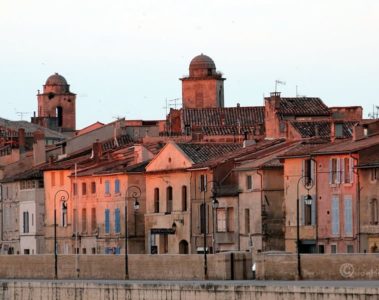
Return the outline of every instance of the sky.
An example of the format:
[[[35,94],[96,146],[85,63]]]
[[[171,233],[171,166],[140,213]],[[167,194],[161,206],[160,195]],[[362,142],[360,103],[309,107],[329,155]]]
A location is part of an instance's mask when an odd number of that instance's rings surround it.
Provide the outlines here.
[[[373,105],[379,105],[379,0],[190,0],[186,1],[176,0],[113,0],[109,1],[91,0],[0,0],[0,94],[1,104],[0,117],[16,120],[28,120],[37,109],[37,90],[41,90],[47,78],[56,72],[64,76],[70,85],[71,91],[77,94],[77,128],[82,128],[97,121],[108,123],[118,118],[151,120],[165,118],[167,100],[181,98],[181,83],[179,78],[187,74],[191,59],[202,52],[215,60],[216,67],[227,78],[225,85],[225,106],[252,106],[263,105],[263,96],[275,90],[275,79],[287,83],[278,87],[283,96],[289,97],[299,95],[319,97],[329,106],[363,106],[365,117],[373,111]]]

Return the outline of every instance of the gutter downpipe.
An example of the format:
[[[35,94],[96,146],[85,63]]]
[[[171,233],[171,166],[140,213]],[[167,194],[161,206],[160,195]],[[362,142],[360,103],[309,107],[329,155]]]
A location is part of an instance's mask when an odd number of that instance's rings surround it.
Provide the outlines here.
[[[361,249],[360,230],[361,226],[360,221],[360,190],[361,192],[360,183],[360,175],[357,168],[355,171],[352,165],[351,167],[353,168],[353,174],[354,172],[357,176],[357,180],[356,195],[357,205],[356,203],[357,209],[357,233],[358,249],[358,253],[362,252],[361,251]],[[358,164],[358,158],[353,157],[352,153],[350,152],[349,154],[350,158],[351,158],[357,162],[357,166]]]
[[[317,181],[318,175],[317,162],[311,155],[310,160],[314,162],[315,168],[315,181],[314,179],[315,187],[315,223],[316,229],[315,227],[316,239],[315,237],[316,243],[316,253],[319,253],[318,242],[318,229],[319,231],[318,222],[318,188]]]
[[[261,230],[262,247],[261,251],[264,252],[265,244],[264,246],[263,239],[263,226],[262,209],[264,204],[263,203],[263,174],[259,172],[261,170],[257,169],[256,172],[260,177],[260,191],[261,213],[261,227],[260,232]]]

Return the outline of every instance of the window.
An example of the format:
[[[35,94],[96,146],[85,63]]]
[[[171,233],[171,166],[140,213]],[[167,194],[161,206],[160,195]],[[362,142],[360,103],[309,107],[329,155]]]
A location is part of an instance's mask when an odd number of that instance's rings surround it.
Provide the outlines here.
[[[217,223],[217,232],[225,232],[227,231],[226,216],[226,209],[224,208],[218,208],[216,209]]]
[[[65,201],[64,200],[61,204],[61,222],[63,227],[66,227],[68,223],[67,218],[67,202]]]
[[[96,208],[94,207],[92,208],[91,209],[91,231],[94,232],[96,231],[97,227],[96,212]]]
[[[115,233],[119,233],[121,232],[120,217],[120,210],[121,209],[117,208],[115,210]]]
[[[118,194],[120,193],[120,181],[121,180],[117,179],[115,181],[115,193]]]
[[[315,197],[312,197],[311,203],[309,204],[306,203],[305,198],[308,196],[303,196],[302,199],[301,203],[302,217],[302,225],[307,226],[315,225],[316,223],[316,208]]]
[[[370,224],[375,225],[379,224],[378,223],[378,203],[377,199],[372,199],[370,202]]]
[[[96,193],[96,182],[91,182],[91,193],[94,194]]]
[[[304,185],[309,186],[313,184],[314,184],[315,174],[314,175],[315,171],[315,162],[311,159],[306,159],[304,160],[303,161],[302,171],[303,181]]]
[[[82,211],[82,232],[87,232],[87,219],[86,208],[83,208]]]
[[[202,203],[200,206],[200,233],[205,233],[206,231],[206,204]]]
[[[182,186],[182,211],[187,211],[187,186]]]
[[[154,213],[159,213],[159,188],[155,188],[154,191]]]
[[[347,253],[354,253],[354,249],[353,245],[347,245]]]
[[[335,136],[336,138],[340,138],[343,137],[343,124],[337,123],[335,125]]]
[[[73,195],[75,195],[76,196],[78,192],[77,185],[77,183],[73,183]]]
[[[201,175],[200,178],[199,187],[200,185],[200,191],[202,192],[206,191],[207,187],[206,188],[207,182],[207,175]]]
[[[250,211],[249,209],[245,209],[244,212],[245,228],[245,234],[249,234],[250,232]]]
[[[171,186],[169,186],[168,188],[167,186],[166,195],[166,211],[167,213],[171,213],[172,212],[173,198],[173,191]]]
[[[108,234],[110,233],[110,211],[109,209],[105,209],[105,233]]]
[[[340,160],[336,158],[332,158],[329,162],[329,183],[332,184],[339,184],[340,182]]]
[[[323,254],[325,251],[325,246],[321,244],[321,245],[318,246],[319,250],[318,248],[318,253]]]
[[[331,253],[335,254],[336,252],[337,254],[337,245],[333,244],[332,246],[331,244]]]
[[[110,194],[110,183],[107,179],[105,182],[105,194],[108,195]]]
[[[78,232],[78,214],[77,209],[73,209],[73,231],[74,233]]]
[[[86,248],[82,248],[82,254],[86,254],[87,253]]]
[[[343,160],[342,176],[344,184],[345,183],[352,183],[353,179],[353,167],[352,158],[345,157]]]
[[[87,187],[85,182],[83,182],[82,185],[82,195],[86,195],[87,191],[87,188],[85,187]]]
[[[247,175],[246,178],[246,189],[248,190],[252,190],[252,177],[251,175]]]
[[[51,172],[51,185],[54,186],[56,185],[55,178],[55,172]]]
[[[345,235],[350,236],[352,236],[353,232],[352,215],[352,197],[350,196],[345,196],[344,201],[344,223]]]
[[[234,232],[234,208],[232,207],[228,207],[226,213],[227,211],[227,231],[230,232]]]
[[[338,196],[334,195],[332,199],[332,234],[335,235],[339,235],[339,200]]]
[[[25,211],[24,213],[23,211],[23,233],[29,233],[29,212]]]

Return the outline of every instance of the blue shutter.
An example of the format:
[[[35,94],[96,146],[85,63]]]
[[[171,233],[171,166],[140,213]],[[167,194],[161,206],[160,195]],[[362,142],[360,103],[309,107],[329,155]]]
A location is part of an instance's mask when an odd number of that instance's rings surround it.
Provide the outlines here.
[[[110,194],[110,184],[108,180],[106,180],[105,183],[105,194]]]
[[[335,235],[339,235],[339,200],[338,196],[333,196],[332,203],[332,234]]]
[[[121,254],[121,248],[120,247],[116,247],[115,250],[115,254],[117,255]]]
[[[345,196],[344,203],[344,221],[345,235],[350,236],[352,236],[353,232],[352,231],[352,200],[351,196]]]
[[[115,233],[120,233],[121,229],[120,224],[120,210],[121,209],[117,208],[115,210]]]
[[[105,233],[108,233],[109,235],[110,231],[110,211],[109,209],[105,209]]]
[[[316,225],[316,199],[318,199],[314,196],[312,196],[311,214],[311,225]]]
[[[115,193],[120,193],[120,180],[116,179],[115,182]]]

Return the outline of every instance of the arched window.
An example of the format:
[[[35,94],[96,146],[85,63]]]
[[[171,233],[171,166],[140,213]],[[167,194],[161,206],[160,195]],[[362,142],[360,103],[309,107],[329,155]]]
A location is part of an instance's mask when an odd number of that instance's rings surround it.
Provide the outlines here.
[[[154,213],[159,213],[159,188],[155,188],[154,191]]]
[[[187,211],[187,186],[182,186],[182,211]]]
[[[179,247],[179,254],[188,254],[189,252],[188,242],[186,240],[182,240],[181,242],[180,240]]]
[[[172,212],[173,202],[172,204],[173,200],[173,190],[171,186],[169,186],[168,188],[167,186],[166,195],[166,213],[170,213]]]
[[[372,199],[370,203],[370,216],[371,214],[370,222],[371,224],[376,225],[378,224],[378,203],[377,199]]]

